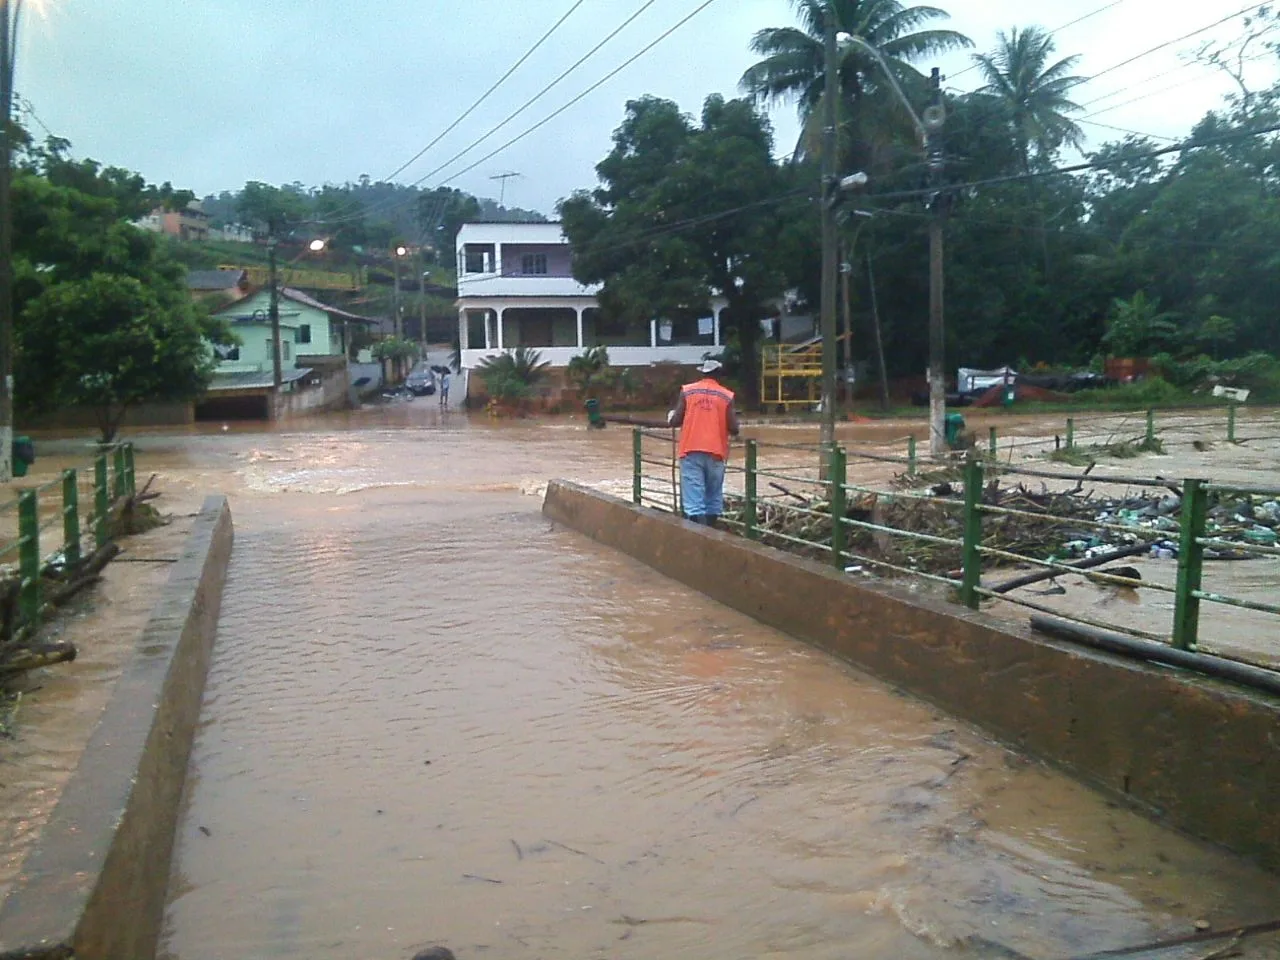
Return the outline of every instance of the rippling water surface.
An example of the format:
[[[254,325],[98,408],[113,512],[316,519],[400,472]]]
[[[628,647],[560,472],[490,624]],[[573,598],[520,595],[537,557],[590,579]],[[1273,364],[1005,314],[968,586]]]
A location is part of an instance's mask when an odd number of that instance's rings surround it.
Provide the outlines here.
[[[176,960],[242,957],[399,958],[433,942],[470,957],[927,958],[957,955],[1061,957],[1187,931],[1201,917],[1218,924],[1263,919],[1280,904],[1277,880],[1116,807],[1063,777],[989,743],[973,729],[541,518],[537,490],[554,474],[625,490],[626,435],[533,424],[495,427],[454,418],[340,430],[150,442],[149,457],[173,480],[230,489],[238,535],[181,826],[166,923],[165,952]]]

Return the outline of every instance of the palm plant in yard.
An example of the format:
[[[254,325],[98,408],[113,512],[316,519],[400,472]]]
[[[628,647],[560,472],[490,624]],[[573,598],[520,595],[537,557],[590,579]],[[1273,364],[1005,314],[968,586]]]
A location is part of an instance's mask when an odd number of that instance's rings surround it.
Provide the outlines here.
[[[819,141],[825,82],[823,41],[827,10],[834,11],[837,30],[857,36],[878,49],[890,69],[907,90],[921,87],[924,78],[912,63],[925,56],[970,45],[970,39],[955,31],[928,27],[932,22],[948,18],[946,11],[930,6],[906,6],[896,0],[792,0],[800,26],[761,29],[753,38],[751,47],[764,58],[746,71],[739,82],[744,91],[761,104],[795,100],[804,127],[796,155],[814,154]],[[906,129],[907,120],[876,59],[857,44],[847,43],[840,48],[838,67],[842,108],[851,112],[852,123],[842,125],[843,140],[864,144],[889,141],[897,130]]]
[[[1063,145],[1079,147],[1083,140],[1082,129],[1067,116],[1082,109],[1069,98],[1070,90],[1084,80],[1070,73],[1079,60],[1078,56],[1065,57],[1050,65],[1055,46],[1051,35],[1035,26],[999,34],[999,45],[993,53],[973,55],[986,83],[977,93],[998,99],[1008,113],[1010,129],[1026,172],[1030,170],[1033,154],[1038,159],[1047,159]]]
[[[539,351],[524,347],[518,347],[513,350],[488,358],[477,365],[477,370],[483,378],[485,386],[490,396],[502,402],[515,402],[525,399],[531,395],[535,386],[544,378],[546,369],[551,363],[543,360]]]

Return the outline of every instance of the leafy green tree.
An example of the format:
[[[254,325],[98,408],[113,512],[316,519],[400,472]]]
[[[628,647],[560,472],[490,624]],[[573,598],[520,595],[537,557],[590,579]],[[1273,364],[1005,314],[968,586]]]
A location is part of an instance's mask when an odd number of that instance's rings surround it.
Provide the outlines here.
[[[1079,147],[1083,141],[1083,131],[1067,116],[1082,109],[1069,98],[1070,91],[1084,79],[1070,73],[1079,61],[1078,54],[1049,63],[1055,47],[1051,34],[1035,26],[998,33],[999,44],[995,52],[973,56],[987,84],[977,92],[996,99],[1007,112],[1012,135],[1026,171],[1030,171],[1033,152],[1037,159],[1048,160],[1064,145]]]
[[[142,402],[192,399],[204,389],[214,368],[210,343],[227,344],[235,342],[225,322],[213,320],[190,300],[183,267],[169,257],[157,236],[134,228],[127,220],[148,208],[161,191],[116,168],[102,168],[92,161],[70,162],[62,148],[26,157],[13,179],[11,194],[14,232],[16,402],[21,413],[42,413],[78,403],[94,407],[104,441],[113,437],[128,409]]]
[[[529,397],[535,387],[545,376],[550,361],[544,361],[539,351],[522,346],[486,359],[477,365],[477,371],[483,378],[486,390],[491,397],[502,402],[515,402]]]
[[[574,250],[574,275],[583,283],[603,283],[599,305],[607,316],[646,323],[654,317],[690,320],[706,315],[715,296],[725,299],[728,308],[721,325],[742,348],[745,364],[744,387],[752,397],[758,388],[757,346],[761,319],[769,315],[770,303],[784,292],[802,250],[816,235],[812,208],[802,199],[792,172],[772,161],[772,132],[766,119],[746,100],[726,101],[714,95],[706,100],[699,124],[681,113],[675,103],[651,97],[629,102],[623,123],[614,134],[614,149],[596,167],[602,186],[590,193],[580,191],[560,205],[565,232]]]
[[[759,104],[793,100],[798,108],[803,128],[797,154],[818,153],[825,80],[823,40],[827,10],[834,10],[838,30],[861,38],[879,50],[889,68],[905,87],[920,90],[924,80],[912,63],[922,57],[972,45],[962,33],[928,26],[949,16],[944,10],[929,6],[907,6],[895,0],[792,0],[800,26],[762,29],[755,34],[750,47],[764,58],[746,71],[740,82],[741,88]],[[906,118],[876,59],[860,46],[849,42],[840,48],[838,70],[842,101],[848,104],[853,121],[845,126],[845,143],[882,144],[893,139],[892,130],[908,131]],[[866,155],[857,159],[862,167],[870,166]]]
[[[304,194],[292,187],[278,187],[258,181],[251,181],[246,183],[237,202],[237,210],[243,222],[284,232],[308,217],[308,203]]]
[[[1118,299],[1114,301],[1106,332],[1102,340],[1103,344],[1111,349],[1113,355],[1124,357],[1144,356],[1169,347],[1178,341],[1178,329],[1172,313],[1161,311],[1159,301],[1149,299],[1144,291],[1138,291],[1129,300]]]
[[[93,408],[103,443],[113,440],[128,410],[145,402],[185,401],[195,399],[207,386],[216,363],[205,339],[206,330],[193,304],[169,302],[134,277],[116,273],[94,272],[89,277],[52,284],[25,306],[19,331],[19,382],[33,384],[24,393],[29,408],[48,410],[70,405]]]

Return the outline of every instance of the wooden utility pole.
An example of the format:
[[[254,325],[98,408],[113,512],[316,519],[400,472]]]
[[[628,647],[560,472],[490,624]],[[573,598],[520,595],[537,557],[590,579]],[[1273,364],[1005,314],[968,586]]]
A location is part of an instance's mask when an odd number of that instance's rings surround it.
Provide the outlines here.
[[[823,120],[821,205],[822,268],[821,279],[820,326],[822,338],[822,408],[820,441],[823,446],[823,463],[835,439],[836,331],[837,231],[834,206],[836,191],[838,103],[837,36],[834,4],[826,4],[824,36],[825,77],[823,95],[824,116]]]

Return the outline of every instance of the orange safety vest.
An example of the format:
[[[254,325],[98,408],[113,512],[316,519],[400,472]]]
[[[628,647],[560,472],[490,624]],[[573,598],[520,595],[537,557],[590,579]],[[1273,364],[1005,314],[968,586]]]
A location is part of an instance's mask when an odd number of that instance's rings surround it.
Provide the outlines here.
[[[678,452],[681,458],[692,452],[703,452],[727,461],[729,448],[728,414],[734,398],[734,393],[714,380],[708,378],[683,386],[682,391],[685,407]]]

